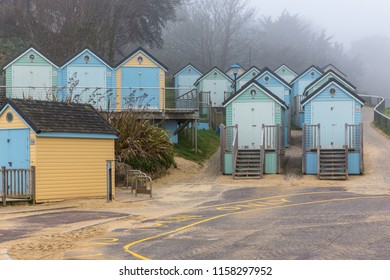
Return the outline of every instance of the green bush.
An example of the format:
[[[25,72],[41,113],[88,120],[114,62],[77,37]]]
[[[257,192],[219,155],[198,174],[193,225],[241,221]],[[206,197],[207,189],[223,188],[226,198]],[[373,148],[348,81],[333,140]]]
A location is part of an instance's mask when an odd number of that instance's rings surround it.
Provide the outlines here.
[[[115,149],[117,161],[129,164],[132,168],[142,170],[143,172],[152,173],[154,177],[164,173],[174,162],[174,156],[173,145],[170,140],[168,134],[161,128],[151,123],[141,115],[128,111],[130,112],[124,112],[112,114],[108,117],[109,122],[117,129],[119,133]]]

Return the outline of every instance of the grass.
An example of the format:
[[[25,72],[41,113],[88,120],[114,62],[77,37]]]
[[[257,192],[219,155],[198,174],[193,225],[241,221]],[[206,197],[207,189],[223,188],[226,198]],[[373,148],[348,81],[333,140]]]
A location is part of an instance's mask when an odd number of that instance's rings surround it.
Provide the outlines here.
[[[383,114],[385,114],[385,115],[390,117],[390,108],[386,108],[383,110]]]
[[[194,161],[200,164],[202,164],[212,156],[218,149],[220,144],[220,140],[219,135],[217,135],[215,131],[202,130],[198,130],[198,153],[195,153],[195,149],[192,146],[192,141],[190,136],[188,137],[183,133],[179,135],[179,143],[174,146],[175,155],[182,157],[189,160]]]

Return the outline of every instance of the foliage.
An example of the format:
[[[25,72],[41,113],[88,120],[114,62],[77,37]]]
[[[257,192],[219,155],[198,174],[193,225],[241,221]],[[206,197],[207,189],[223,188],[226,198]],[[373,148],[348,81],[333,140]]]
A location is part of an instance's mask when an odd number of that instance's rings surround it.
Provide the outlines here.
[[[183,133],[179,134],[179,144],[175,144],[175,154],[186,159],[194,161],[200,164],[202,164],[212,156],[218,149],[220,145],[220,140],[219,135],[217,135],[215,131],[203,130],[198,130],[198,153],[195,153],[195,149],[193,148],[191,139]]]
[[[130,110],[124,112],[116,113],[112,113],[108,116],[108,120],[119,132],[118,140],[116,142],[116,157],[118,161],[129,164],[132,168],[141,170],[145,172],[157,174],[163,173],[167,169],[174,163],[173,145],[170,140],[167,133],[161,128],[150,123],[145,114],[138,114]]]
[[[130,42],[147,45],[151,47],[162,46],[162,31],[167,22],[175,19],[175,9],[180,5],[182,0],[166,0],[162,1],[148,0],[50,0],[1,0],[0,5],[0,32],[8,38],[16,37],[21,39],[25,45],[32,43],[58,61],[62,61],[71,56],[82,48],[88,46],[107,59],[113,61],[116,55]]]

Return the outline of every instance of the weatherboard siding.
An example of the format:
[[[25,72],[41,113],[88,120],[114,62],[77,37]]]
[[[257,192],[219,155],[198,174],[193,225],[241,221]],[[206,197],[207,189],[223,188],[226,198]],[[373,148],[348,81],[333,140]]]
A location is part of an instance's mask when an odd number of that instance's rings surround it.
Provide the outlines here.
[[[137,68],[140,67],[155,68],[159,68],[158,76],[158,83],[159,91],[158,96],[159,100],[157,103],[157,108],[161,109],[165,108],[165,71],[160,66],[150,59],[142,52],[139,52],[135,54],[119,67],[115,70],[116,88],[116,108],[119,112],[121,110],[123,105],[122,102],[122,68],[125,67]],[[138,57],[143,57],[142,63],[138,63]]]
[[[6,74],[6,85],[7,87],[6,92],[6,96],[10,98],[12,97],[12,93],[13,91],[12,86],[14,86],[13,83],[13,66],[23,66],[27,67],[42,66],[50,66],[52,69],[51,85],[45,85],[48,87],[57,87],[58,83],[58,78],[57,67],[55,67],[51,64],[37,52],[33,50],[31,50],[26,52],[26,53],[16,60],[11,63],[5,70]],[[35,58],[32,62],[29,58],[30,53],[35,55]],[[43,84],[42,87],[44,86]]]
[[[106,160],[114,160],[114,140],[106,139],[84,139],[54,138],[38,137],[36,140],[36,197],[38,202],[68,198],[91,197],[102,197],[106,196]],[[115,171],[113,167],[112,174],[112,178],[114,178]],[[113,188],[115,191],[115,184]]]

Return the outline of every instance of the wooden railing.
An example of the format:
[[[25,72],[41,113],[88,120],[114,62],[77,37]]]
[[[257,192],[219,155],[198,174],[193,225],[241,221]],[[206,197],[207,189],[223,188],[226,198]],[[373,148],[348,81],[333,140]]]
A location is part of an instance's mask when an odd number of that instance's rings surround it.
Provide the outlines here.
[[[0,190],[2,197],[2,205],[6,207],[7,200],[22,200],[31,201],[35,204],[35,168],[34,166],[28,169],[6,169],[6,167],[2,167],[0,171],[1,175]]]
[[[302,171],[305,175],[306,171],[306,155],[307,151],[316,151],[317,153],[317,163],[318,173],[319,175],[319,171],[320,163],[319,165],[320,151],[320,124],[314,125],[308,125],[304,123],[302,127],[302,137],[303,135],[302,144]]]
[[[281,127],[278,123],[278,125],[264,125],[263,123],[262,127],[261,144],[261,159],[264,164],[265,154],[267,150],[274,150],[277,156],[276,155],[277,163],[277,173],[280,173],[281,166],[282,146],[283,139],[282,138],[282,134]]]
[[[224,170],[225,162],[224,163],[225,158],[224,156],[226,152],[232,152],[233,135],[235,134],[236,126],[226,126],[222,123],[220,126],[220,158],[221,168],[222,172]]]
[[[177,108],[194,109],[199,110],[199,97],[195,88],[179,96],[175,99],[175,103],[176,107]]]
[[[345,145],[346,149],[359,151],[360,157],[360,161],[361,171],[364,171],[364,155],[363,134],[363,124],[361,123],[359,124],[345,124]]]

